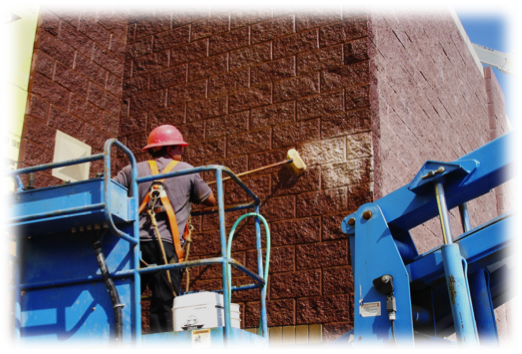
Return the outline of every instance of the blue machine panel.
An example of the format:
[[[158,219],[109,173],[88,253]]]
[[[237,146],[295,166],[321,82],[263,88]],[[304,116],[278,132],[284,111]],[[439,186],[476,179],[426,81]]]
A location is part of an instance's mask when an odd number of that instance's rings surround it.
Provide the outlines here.
[[[74,228],[84,227],[88,225],[101,224],[106,221],[103,210],[105,201],[102,178],[70,183],[62,186],[44,188],[16,193],[10,202],[12,206],[13,215],[17,216],[14,220],[12,227],[16,228],[16,233],[26,235],[35,236],[70,231]],[[127,194],[127,189],[112,180],[109,185],[110,191],[110,209],[115,223],[127,222],[133,219],[133,209]]]

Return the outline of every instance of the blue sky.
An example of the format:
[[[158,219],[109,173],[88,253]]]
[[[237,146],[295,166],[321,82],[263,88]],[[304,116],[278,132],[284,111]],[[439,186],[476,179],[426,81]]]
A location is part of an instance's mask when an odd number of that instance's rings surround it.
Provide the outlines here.
[[[499,13],[493,13],[488,15],[484,13],[479,14],[456,10],[458,16],[472,43],[474,43],[506,53],[512,53],[516,50],[513,47],[513,42],[510,38],[510,26],[509,19],[505,14]],[[514,99],[514,92],[515,76],[502,73],[498,69],[492,68],[505,96],[507,116],[514,125],[515,112]]]

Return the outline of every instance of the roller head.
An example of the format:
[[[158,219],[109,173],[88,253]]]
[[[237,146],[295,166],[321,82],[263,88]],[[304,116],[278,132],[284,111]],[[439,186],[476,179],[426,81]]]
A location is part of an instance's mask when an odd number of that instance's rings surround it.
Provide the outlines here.
[[[306,165],[301,158],[298,152],[294,149],[290,149],[287,154],[287,159],[292,159],[293,161],[290,165],[293,169],[296,175],[299,175],[303,173],[306,169]]]

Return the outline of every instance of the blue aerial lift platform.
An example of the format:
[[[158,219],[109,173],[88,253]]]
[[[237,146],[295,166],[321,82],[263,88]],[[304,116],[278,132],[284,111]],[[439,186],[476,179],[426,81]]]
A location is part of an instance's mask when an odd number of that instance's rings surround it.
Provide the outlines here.
[[[122,345],[173,341],[192,343],[191,331],[141,335],[141,297],[140,274],[162,270],[202,266],[212,264],[221,264],[224,301],[224,327],[210,329],[208,335],[214,346],[246,345],[265,346],[268,341],[268,334],[265,299],[266,283],[263,276],[260,227],[259,200],[230,170],[222,166],[213,165],[157,175],[138,178],[135,158],[127,148],[115,139],[106,141],[103,153],[74,160],[31,167],[10,172],[18,182],[18,191],[10,195],[12,212],[8,227],[17,240],[15,276],[15,342],[20,343],[42,343],[62,344],[82,343],[89,346]],[[220,227],[221,257],[164,265],[140,266],[138,206],[137,187],[139,183],[203,171],[215,171],[217,179],[217,196]],[[226,210],[254,209],[258,263],[258,274],[252,272],[230,257],[226,247],[223,184],[223,173],[227,174],[243,188],[252,201]],[[103,177],[39,189],[23,188],[19,175],[88,162],[102,159],[104,163]],[[261,318],[259,335],[231,327],[230,292],[256,288],[260,290]],[[122,150],[128,158],[132,169],[132,181],[130,191],[111,179],[111,148],[114,146]],[[230,266],[234,266],[253,279],[253,284],[231,288]]]
[[[410,183],[374,202],[362,205],[357,212],[346,217],[342,223],[342,231],[349,235],[354,278],[354,329],[338,340],[338,345],[348,340],[356,347],[371,344],[387,345],[391,342],[401,348],[413,347],[415,343],[445,344],[472,347],[479,345],[497,345],[499,341],[494,310],[514,296],[510,280],[512,271],[509,265],[515,257],[514,236],[512,230],[513,212],[509,212],[471,230],[467,203],[514,177],[515,154],[511,153],[515,138],[514,133],[509,133],[452,162],[427,161]],[[419,255],[409,231],[433,218],[440,219],[443,245]],[[459,208],[464,233],[453,238],[448,211],[455,207]],[[456,332],[457,343],[444,339]]]

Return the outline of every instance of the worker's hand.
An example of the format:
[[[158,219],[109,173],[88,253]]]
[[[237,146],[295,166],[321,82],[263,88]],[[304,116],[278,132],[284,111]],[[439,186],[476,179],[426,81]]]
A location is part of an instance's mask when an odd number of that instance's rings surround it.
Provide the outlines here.
[[[217,204],[217,202],[213,193],[212,191],[211,193],[201,204],[205,205],[206,206],[216,206]]]

